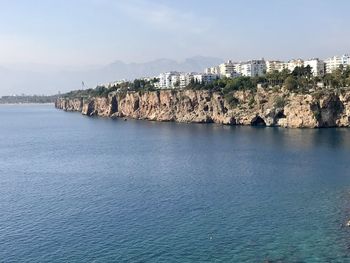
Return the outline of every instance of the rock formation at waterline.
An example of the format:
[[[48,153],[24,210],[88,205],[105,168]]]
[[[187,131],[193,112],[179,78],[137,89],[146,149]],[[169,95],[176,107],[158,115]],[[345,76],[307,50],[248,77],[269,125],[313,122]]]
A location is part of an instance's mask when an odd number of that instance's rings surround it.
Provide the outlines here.
[[[112,92],[106,97],[79,98],[75,97],[63,97],[56,100],[55,107],[68,111],[78,111],[85,115],[117,118],[118,117],[159,121],[168,121],[202,123],[215,123],[231,125],[275,126],[293,128],[340,127],[350,127],[350,92],[312,92],[307,94],[293,93],[288,91],[258,88],[257,91],[237,91],[225,96],[218,92],[199,90],[167,90],[140,92],[128,92],[124,93]]]

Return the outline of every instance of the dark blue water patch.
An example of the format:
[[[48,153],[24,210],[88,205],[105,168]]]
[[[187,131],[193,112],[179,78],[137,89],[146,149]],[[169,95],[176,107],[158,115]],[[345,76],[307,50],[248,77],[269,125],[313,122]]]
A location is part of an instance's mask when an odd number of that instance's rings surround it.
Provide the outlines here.
[[[47,106],[0,106],[0,261],[9,262],[262,262],[266,260],[288,262],[349,262],[349,229],[340,226],[350,217],[350,178],[349,173],[350,133],[349,129],[331,129],[309,130],[191,124],[165,123],[132,120],[128,121],[86,117],[76,113],[67,113]]]

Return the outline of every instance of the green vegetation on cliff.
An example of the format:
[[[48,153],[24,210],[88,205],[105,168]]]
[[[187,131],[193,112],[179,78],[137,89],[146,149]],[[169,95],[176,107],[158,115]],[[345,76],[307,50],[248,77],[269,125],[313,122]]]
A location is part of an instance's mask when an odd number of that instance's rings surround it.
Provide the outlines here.
[[[46,96],[44,95],[15,95],[11,96],[4,96],[0,97],[0,104],[16,104],[35,103],[39,103],[37,104],[44,103],[54,103],[59,96],[59,95]]]
[[[248,90],[255,92],[259,83],[262,88],[271,87],[274,91],[278,91],[282,87],[289,91],[297,93],[308,93],[312,90],[317,90],[317,92],[324,90],[338,90],[341,88],[346,88],[350,86],[350,67],[340,67],[332,73],[326,74],[322,77],[316,77],[312,75],[311,67],[297,67],[291,72],[286,69],[280,72],[276,71],[268,73],[261,77],[247,77],[243,76],[234,78],[222,78],[209,83],[201,83],[193,81],[185,88],[192,90],[205,90],[221,92],[230,104],[234,106],[238,103],[231,96],[233,92],[241,90]],[[159,80],[155,78],[150,80],[140,79],[136,79],[133,81],[119,83],[109,87],[99,86],[94,89],[77,90],[66,93],[62,97],[77,97],[81,98],[102,97],[107,97],[110,93],[115,92],[124,93],[128,91],[143,92],[156,90],[155,84]],[[276,104],[282,105],[281,101]]]
[[[118,91],[122,93],[128,91],[152,91],[156,90],[154,87],[154,83],[155,83],[159,80],[155,78],[148,81],[143,79],[136,79],[132,82],[124,82],[116,84],[108,88],[104,86],[97,86],[97,87],[93,89],[75,90],[64,94],[62,97],[68,97],[66,98],[75,97],[83,98],[96,97],[107,97],[109,93]]]

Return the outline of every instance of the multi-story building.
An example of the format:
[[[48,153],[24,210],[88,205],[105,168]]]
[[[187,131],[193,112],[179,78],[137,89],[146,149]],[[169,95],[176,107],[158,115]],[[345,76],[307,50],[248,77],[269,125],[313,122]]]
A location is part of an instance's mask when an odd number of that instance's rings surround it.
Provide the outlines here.
[[[180,88],[186,88],[191,82],[194,78],[193,75],[195,74],[191,73],[181,73],[179,78],[180,80]]]
[[[312,58],[314,59],[305,60],[304,63],[304,67],[310,66],[311,67],[311,71],[314,77],[315,76],[323,76],[325,73],[325,63],[317,58]]]
[[[272,72],[276,71],[281,72],[283,70],[288,68],[288,63],[281,61],[266,61],[266,72]]]
[[[173,88],[179,88],[180,86],[180,74],[175,74],[171,76],[171,80],[170,87]]]
[[[159,76],[159,84],[158,84],[160,89],[165,89],[174,88],[175,84],[176,83],[172,81],[177,81],[177,77],[175,76],[179,76],[180,73],[176,72],[177,71],[173,71],[171,72],[161,73]]]
[[[325,60],[326,73],[330,73],[334,71],[335,69],[339,68],[340,65],[346,66],[350,65],[350,56],[347,54],[340,56],[336,56],[329,58]]]
[[[238,67],[236,68],[240,71],[238,72],[243,76],[251,76],[251,64],[249,63],[244,63],[240,64],[239,69],[238,68]]]
[[[187,87],[193,80],[198,82],[199,83],[203,83],[207,84],[219,78],[217,74],[205,73],[183,73],[175,72],[176,71],[172,72],[161,73],[158,78],[159,78],[159,82],[156,83],[155,87],[161,89],[173,89],[180,88],[182,89]]]
[[[124,79],[120,80],[118,80],[116,81],[103,84],[99,85],[101,86],[105,86],[103,87],[109,88],[122,84],[128,82],[128,80]]]
[[[301,59],[292,59],[294,60],[290,60],[288,63],[288,70],[290,70],[292,72],[296,67],[300,67],[304,66],[304,61]]]
[[[206,68],[205,71],[206,74],[219,74],[220,72],[220,67],[218,66],[213,66],[215,67]]]
[[[198,74],[194,74],[193,77],[194,81],[199,82],[197,83],[202,83],[207,84],[214,81],[215,79],[216,81],[219,77],[220,76],[216,74],[212,74],[200,73]]]
[[[228,62],[223,63],[218,66],[207,68],[204,70],[205,74],[209,74],[218,75],[221,77],[226,77],[231,78],[239,76],[240,74],[237,73],[235,69],[235,64],[230,60],[226,61]]]
[[[231,60],[228,60],[228,61],[219,65],[219,73],[221,76],[225,76],[230,75],[235,72],[234,64],[233,64]]]
[[[266,72],[266,64],[265,60],[261,59],[263,60],[253,60],[240,64],[238,68],[238,66],[234,67],[240,71],[237,72],[244,76],[254,77],[257,76],[263,76]]]
[[[224,76],[220,75],[221,77],[234,78],[241,76],[241,74],[235,71],[233,71],[233,72],[225,74]]]

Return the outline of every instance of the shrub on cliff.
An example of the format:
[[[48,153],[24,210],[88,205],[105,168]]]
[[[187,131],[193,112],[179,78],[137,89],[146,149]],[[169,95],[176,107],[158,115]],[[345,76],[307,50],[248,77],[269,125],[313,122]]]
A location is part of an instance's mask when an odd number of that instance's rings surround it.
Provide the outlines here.
[[[206,85],[205,84],[192,79],[188,85],[187,85],[186,89],[193,90],[197,90],[206,89]]]
[[[285,98],[281,96],[277,96],[274,101],[274,107],[277,108],[282,108],[284,107],[286,103]]]
[[[225,86],[223,89],[223,93],[226,94],[227,94],[233,91],[240,90],[249,90],[254,89],[256,88],[256,84],[254,83],[252,78],[248,77],[236,77],[238,78],[230,79],[225,80],[227,81]]]
[[[313,97],[318,100],[322,98],[322,97],[326,95],[326,92],[324,90],[321,90],[317,91],[313,93]]]
[[[295,91],[298,87],[298,83],[296,79],[292,76],[290,76],[285,79],[284,84],[285,88],[290,91]]]
[[[272,86],[272,87],[279,86],[283,84],[285,80],[291,73],[288,69],[284,69],[280,72],[276,70],[271,72],[266,73],[265,77],[268,84]]]
[[[91,92],[91,96],[96,97],[108,96],[109,91],[110,93],[109,89],[103,86],[98,86]]]
[[[227,103],[233,108],[238,106],[239,104],[239,100],[233,96],[233,95],[232,91],[231,93],[225,94],[224,97]]]
[[[255,100],[254,96],[252,96],[249,98],[248,105],[250,108],[253,108],[255,104]]]

